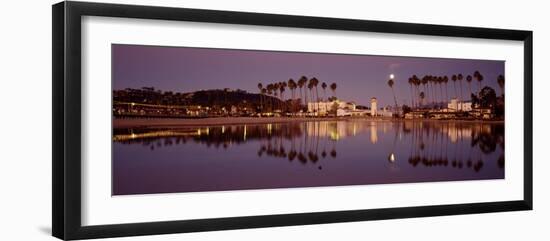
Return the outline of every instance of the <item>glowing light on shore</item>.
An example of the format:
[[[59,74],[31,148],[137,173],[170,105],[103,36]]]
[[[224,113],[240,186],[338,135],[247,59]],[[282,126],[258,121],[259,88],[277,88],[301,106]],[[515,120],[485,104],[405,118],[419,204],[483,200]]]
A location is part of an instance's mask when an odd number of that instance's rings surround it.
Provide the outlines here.
[[[390,79],[394,79],[395,75],[394,77],[394,74],[390,74]]]
[[[113,140],[116,141],[125,141],[134,139],[138,139],[156,137],[163,137],[184,136],[193,136],[197,134],[198,133],[194,131],[190,132],[168,131],[156,131],[152,132],[142,133],[121,134],[113,136]]]

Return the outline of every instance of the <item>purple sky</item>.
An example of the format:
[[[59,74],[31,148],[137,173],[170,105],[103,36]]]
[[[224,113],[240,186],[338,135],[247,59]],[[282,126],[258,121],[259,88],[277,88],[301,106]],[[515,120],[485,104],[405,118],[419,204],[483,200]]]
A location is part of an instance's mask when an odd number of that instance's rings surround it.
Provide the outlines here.
[[[411,97],[408,80],[411,75],[415,74],[420,78],[424,75],[450,75],[461,73],[465,76],[479,70],[484,77],[483,85],[489,85],[501,94],[496,79],[499,74],[504,74],[504,61],[401,57],[312,53],[307,53],[217,49],[128,45],[112,45],[113,89],[136,88],[151,86],[165,91],[188,92],[204,89],[241,89],[257,93],[257,83],[262,82],[265,86],[269,83],[286,81],[290,78],[297,80],[300,76],[315,77],[321,82],[338,84],[336,95],[341,99],[367,105],[371,97],[376,97],[382,105],[393,105],[392,91],[387,85],[390,73],[395,75],[395,90],[399,104],[405,103],[410,105]],[[448,87],[449,98],[454,95],[453,81],[449,80]],[[464,97],[468,91],[467,82],[463,80]],[[473,91],[478,90],[478,83],[471,82]],[[288,88],[284,97],[291,97]],[[324,95],[319,85],[319,97]],[[331,96],[330,88],[327,88],[327,96]],[[446,93],[443,87],[443,98]]]

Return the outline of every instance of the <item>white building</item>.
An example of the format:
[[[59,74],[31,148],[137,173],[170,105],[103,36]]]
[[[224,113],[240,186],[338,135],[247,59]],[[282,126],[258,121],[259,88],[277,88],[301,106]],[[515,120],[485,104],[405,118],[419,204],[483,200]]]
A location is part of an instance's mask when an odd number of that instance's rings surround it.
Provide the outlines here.
[[[381,108],[379,112],[378,113],[377,112],[378,116],[387,117],[393,117],[393,113],[390,109],[389,107],[384,107],[386,108]]]
[[[452,98],[450,103],[448,103],[447,109],[451,112],[463,111],[467,112],[472,111],[472,103],[470,102],[463,101],[459,102],[457,98]]]
[[[312,102],[308,102],[308,111],[309,113],[313,113],[317,116],[321,116],[328,115],[330,111],[336,108],[338,117],[339,116],[345,112],[341,112],[344,111],[350,112],[356,110],[356,105],[352,102],[348,102],[337,100],[333,101],[328,101]],[[342,110],[342,111],[338,111],[338,110]]]
[[[352,112],[351,112],[344,109],[339,109],[341,108],[337,109],[337,116],[352,116]]]

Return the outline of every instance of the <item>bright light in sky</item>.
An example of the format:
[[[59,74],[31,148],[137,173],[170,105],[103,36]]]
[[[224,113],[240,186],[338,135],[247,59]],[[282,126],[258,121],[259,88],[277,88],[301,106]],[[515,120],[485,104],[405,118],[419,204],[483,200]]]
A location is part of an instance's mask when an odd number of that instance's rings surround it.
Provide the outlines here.
[[[390,79],[394,79],[394,74],[390,74]]]

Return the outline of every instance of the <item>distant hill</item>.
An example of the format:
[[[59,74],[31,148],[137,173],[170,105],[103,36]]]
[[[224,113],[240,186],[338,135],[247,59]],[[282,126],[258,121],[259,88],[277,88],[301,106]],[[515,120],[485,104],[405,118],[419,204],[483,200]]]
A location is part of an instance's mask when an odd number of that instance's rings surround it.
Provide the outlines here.
[[[184,93],[156,90],[151,87],[146,87],[139,89],[135,89],[113,90],[113,100],[116,102],[131,102],[144,104],[165,105],[185,105],[218,106],[222,107],[241,106],[247,106],[254,107],[258,106],[262,103],[273,103],[273,105],[279,105],[283,102],[277,98],[265,95],[262,96],[256,93],[249,93],[243,90],[221,90],[217,89],[211,90],[203,90],[192,92]]]

